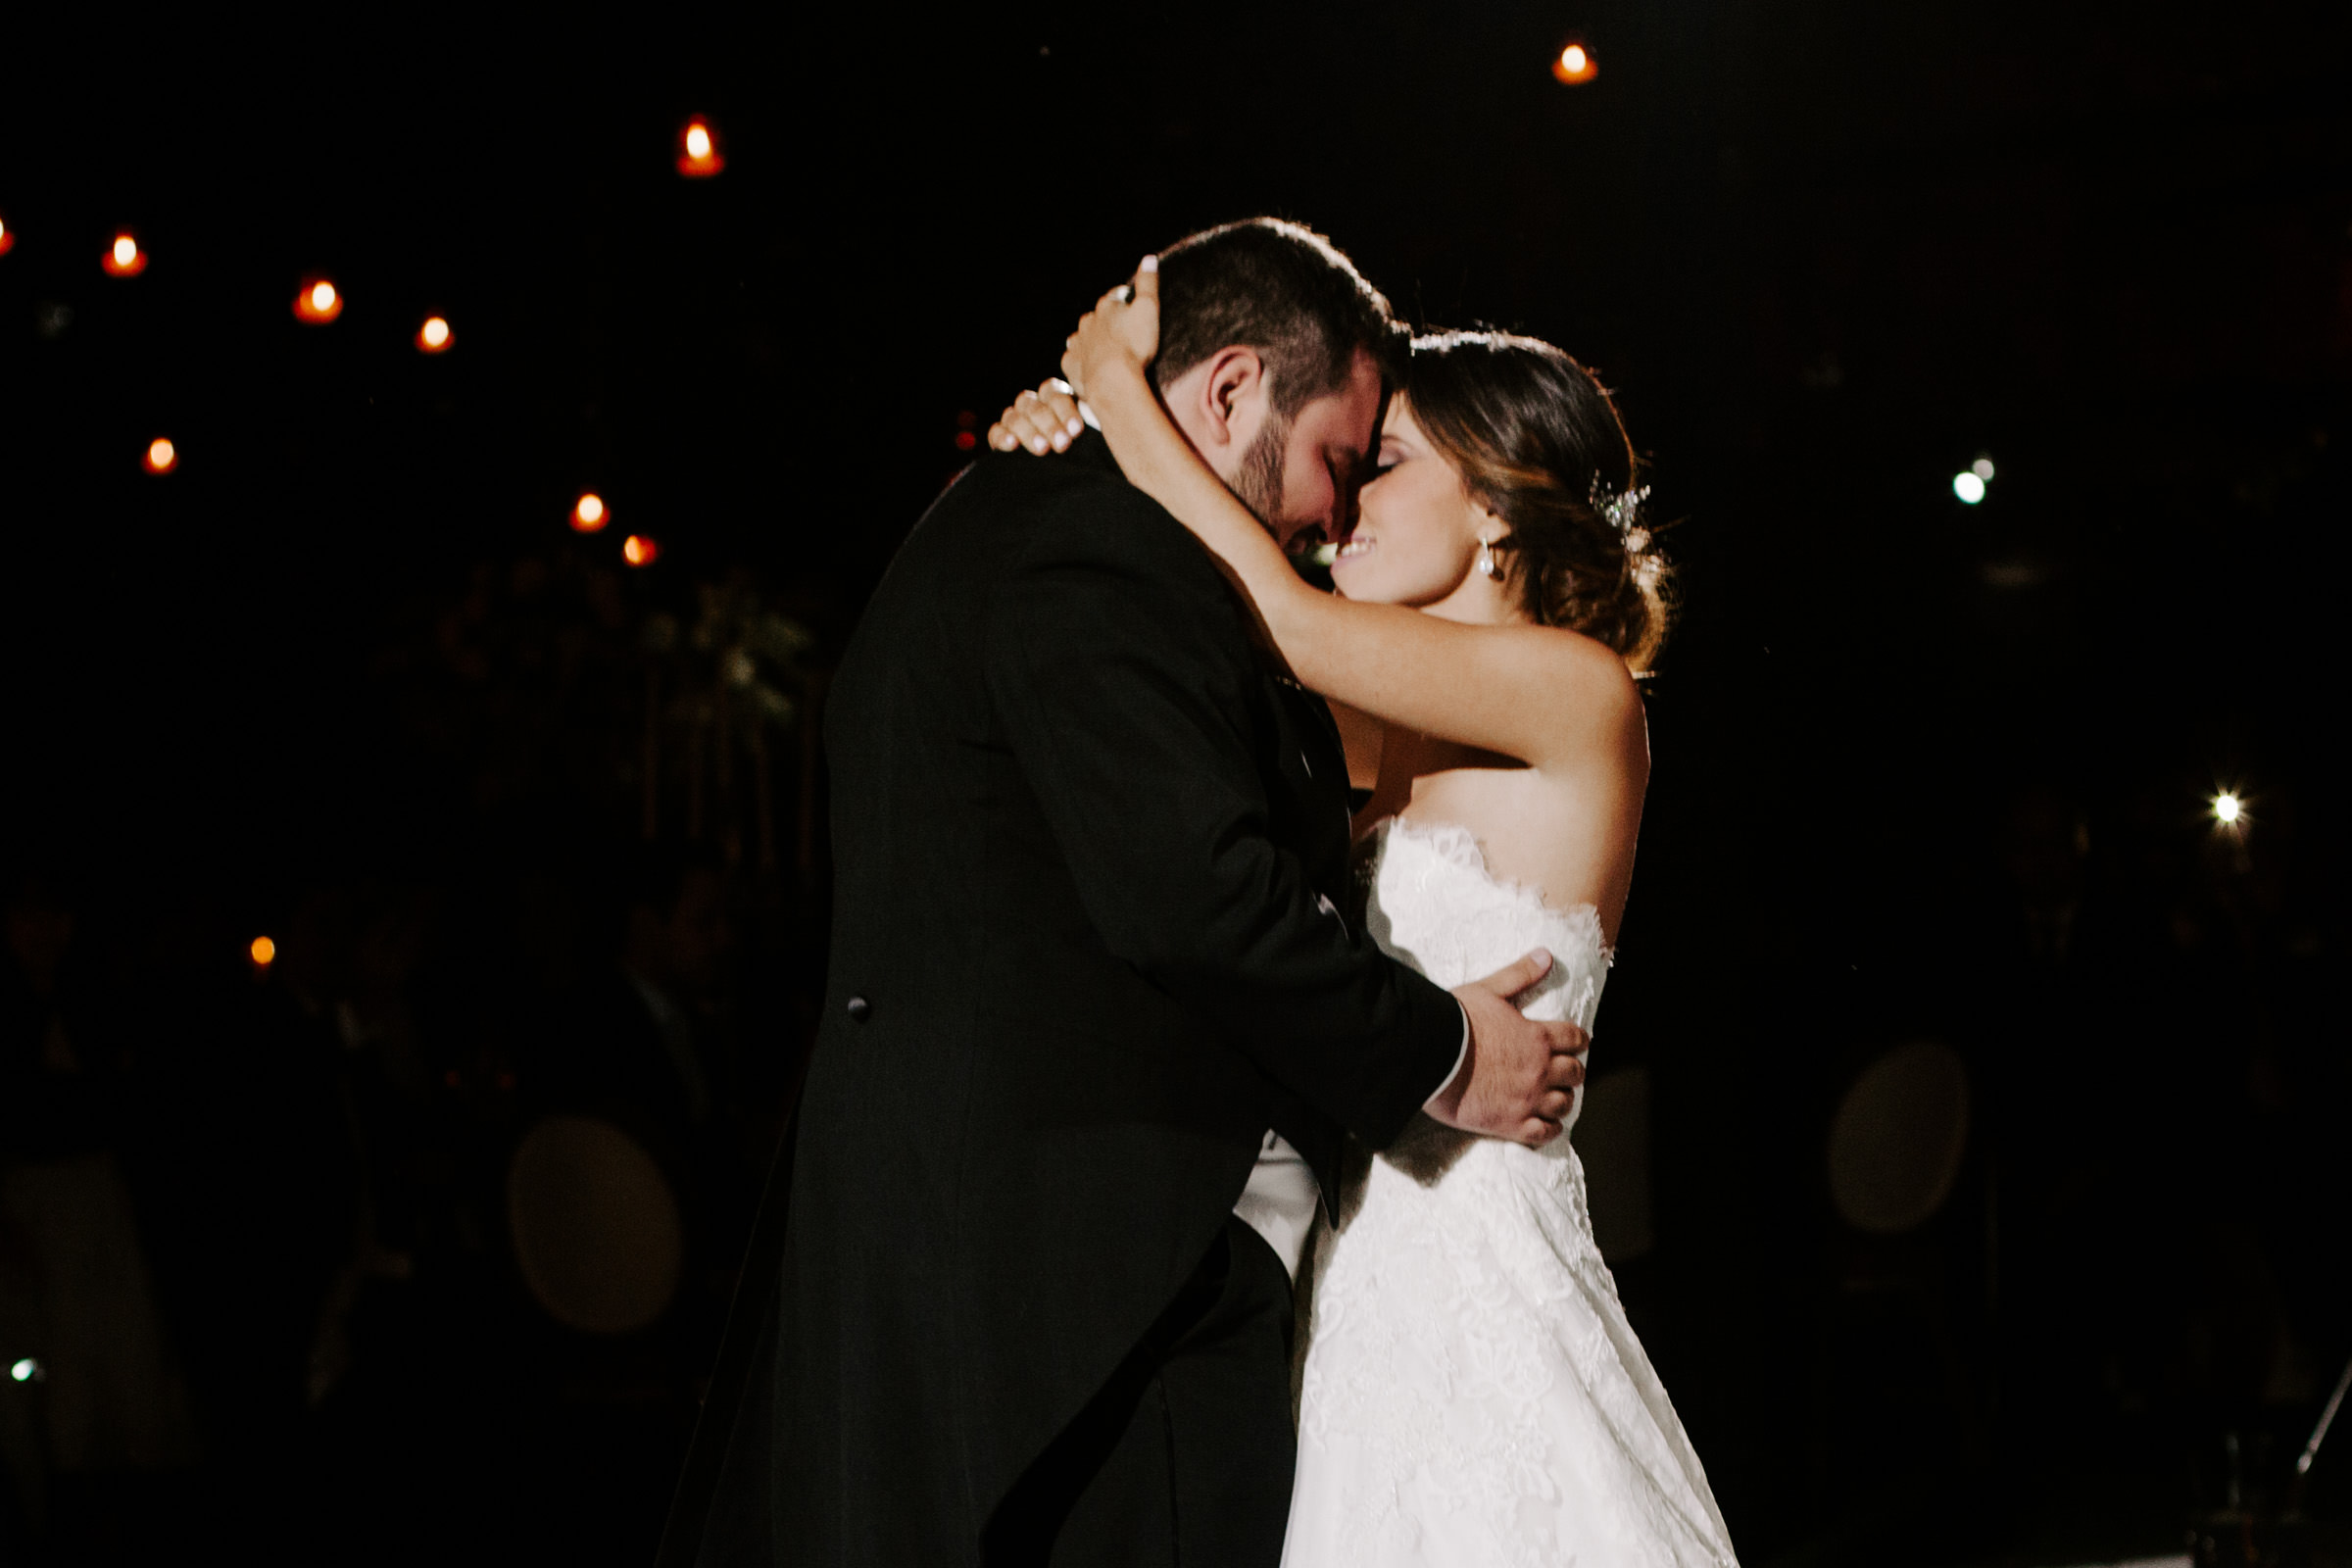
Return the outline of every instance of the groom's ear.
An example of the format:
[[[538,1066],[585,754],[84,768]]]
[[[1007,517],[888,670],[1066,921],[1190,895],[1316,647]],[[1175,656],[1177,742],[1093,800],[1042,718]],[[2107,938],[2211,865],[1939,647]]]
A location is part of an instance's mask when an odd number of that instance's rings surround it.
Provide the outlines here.
[[[1220,350],[1206,364],[1207,374],[1200,380],[1199,413],[1212,440],[1221,447],[1251,441],[1264,412],[1268,391],[1267,371],[1257,349],[1237,345]]]

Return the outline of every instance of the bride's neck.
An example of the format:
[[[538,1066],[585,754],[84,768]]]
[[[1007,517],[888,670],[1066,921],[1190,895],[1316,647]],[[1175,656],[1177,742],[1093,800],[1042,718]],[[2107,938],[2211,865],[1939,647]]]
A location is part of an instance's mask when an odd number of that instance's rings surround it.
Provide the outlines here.
[[[1418,607],[1423,612],[1464,624],[1481,625],[1511,625],[1525,622],[1527,617],[1517,596],[1510,592],[1506,581],[1498,581],[1474,570],[1441,600]]]

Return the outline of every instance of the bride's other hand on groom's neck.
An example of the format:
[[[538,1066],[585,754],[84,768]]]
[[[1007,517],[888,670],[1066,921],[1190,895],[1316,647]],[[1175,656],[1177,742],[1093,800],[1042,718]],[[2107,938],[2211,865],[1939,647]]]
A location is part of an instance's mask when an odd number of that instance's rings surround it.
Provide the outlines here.
[[[1174,422],[1202,458],[1288,551],[1343,536],[1354,489],[1366,469],[1384,402],[1380,372],[1371,356],[1359,349],[1340,389],[1309,399],[1286,418],[1277,406],[1273,378],[1258,350],[1238,344],[1221,350],[1167,383],[1161,397]]]

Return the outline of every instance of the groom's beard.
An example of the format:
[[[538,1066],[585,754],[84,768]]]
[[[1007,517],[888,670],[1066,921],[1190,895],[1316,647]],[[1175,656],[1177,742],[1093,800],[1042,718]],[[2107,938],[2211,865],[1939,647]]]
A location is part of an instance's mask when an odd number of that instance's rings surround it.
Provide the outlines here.
[[[1245,455],[1229,486],[1240,501],[1279,542],[1287,545],[1279,522],[1283,515],[1284,468],[1292,419],[1271,414],[1252,445]]]

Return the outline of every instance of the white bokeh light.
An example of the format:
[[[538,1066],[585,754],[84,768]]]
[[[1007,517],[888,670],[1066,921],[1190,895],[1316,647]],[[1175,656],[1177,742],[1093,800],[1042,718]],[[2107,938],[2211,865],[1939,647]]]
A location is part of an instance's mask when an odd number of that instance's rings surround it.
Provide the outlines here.
[[[1952,491],[1964,503],[1972,506],[1981,503],[1984,497],[1986,488],[1984,478],[1972,470],[1957,473],[1952,480]]]

